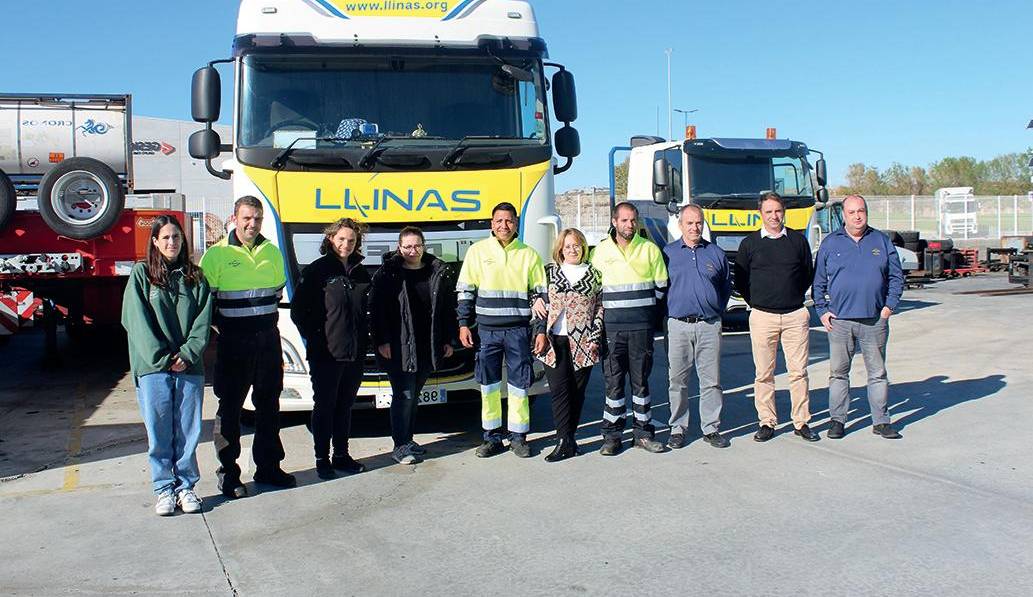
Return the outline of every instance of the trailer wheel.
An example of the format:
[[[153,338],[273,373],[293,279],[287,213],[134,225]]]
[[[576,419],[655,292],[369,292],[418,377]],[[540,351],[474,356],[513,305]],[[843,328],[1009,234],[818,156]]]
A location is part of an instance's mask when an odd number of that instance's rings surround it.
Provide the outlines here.
[[[9,223],[15,211],[17,199],[15,189],[11,180],[3,171],[0,171],[0,231],[2,231]]]
[[[117,221],[124,206],[125,198],[121,182],[113,170],[105,164],[92,158],[76,157],[61,162],[44,176],[39,186],[38,203],[40,214],[49,227],[60,235],[79,240],[83,240],[99,236],[111,228]]]

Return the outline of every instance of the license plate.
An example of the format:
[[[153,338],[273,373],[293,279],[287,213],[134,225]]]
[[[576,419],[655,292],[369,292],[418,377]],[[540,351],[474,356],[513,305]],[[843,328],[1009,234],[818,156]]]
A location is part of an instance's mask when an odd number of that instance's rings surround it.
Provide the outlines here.
[[[418,397],[418,405],[434,405],[447,403],[447,392],[446,388],[438,386],[425,387]],[[375,407],[379,409],[385,409],[390,407],[392,400],[392,392],[390,388],[386,388],[377,392],[375,399]]]

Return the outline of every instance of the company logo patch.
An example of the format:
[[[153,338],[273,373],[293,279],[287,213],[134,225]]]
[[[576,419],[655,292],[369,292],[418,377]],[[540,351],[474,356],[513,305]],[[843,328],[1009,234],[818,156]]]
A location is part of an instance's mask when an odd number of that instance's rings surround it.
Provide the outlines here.
[[[879,256],[881,253],[879,249],[878,248],[874,248],[873,250],[872,248],[872,254],[875,256]]]
[[[235,268],[240,266],[243,263],[239,260],[232,260],[227,263],[227,265],[228,265]]]

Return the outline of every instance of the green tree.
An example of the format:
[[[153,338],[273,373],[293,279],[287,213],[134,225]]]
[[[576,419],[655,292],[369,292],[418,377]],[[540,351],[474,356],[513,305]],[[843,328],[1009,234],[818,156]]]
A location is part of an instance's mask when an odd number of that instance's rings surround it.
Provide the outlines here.
[[[615,173],[614,181],[615,193],[618,199],[623,199],[627,197],[628,183],[629,160],[625,159],[624,161],[616,165],[614,169]]]
[[[981,173],[983,169],[978,161],[971,157],[947,157],[931,164],[928,170],[931,188],[936,189],[946,187],[963,187],[968,186],[977,187],[981,179]]]

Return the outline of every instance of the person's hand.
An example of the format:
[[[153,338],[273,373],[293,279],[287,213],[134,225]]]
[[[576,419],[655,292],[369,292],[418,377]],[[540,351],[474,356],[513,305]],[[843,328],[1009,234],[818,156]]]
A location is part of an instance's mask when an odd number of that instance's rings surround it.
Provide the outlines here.
[[[385,359],[391,360],[391,349],[389,343],[385,343],[377,346],[378,353]]]
[[[170,371],[177,373],[185,371],[187,368],[187,364],[179,355],[175,355],[172,359],[172,363],[170,367]]]
[[[468,348],[472,348],[474,344],[473,340],[472,333],[469,327],[465,326],[461,326],[459,329],[459,338],[460,342],[464,347]]]
[[[832,332],[832,320],[836,318],[834,314],[830,312],[826,312],[825,314],[821,316],[820,320],[827,332]]]
[[[452,346],[449,344],[445,344],[443,347],[443,354],[445,358],[449,358],[454,354],[454,350]]]
[[[541,333],[536,336],[534,343],[533,352],[537,355],[543,355],[547,350],[547,339],[545,333]]]
[[[893,313],[892,309],[886,306],[884,306],[881,311],[880,316],[883,320],[888,320]]]
[[[548,309],[544,301],[541,297],[537,297],[532,305],[532,311],[535,317],[543,320],[547,319],[548,313]]]

